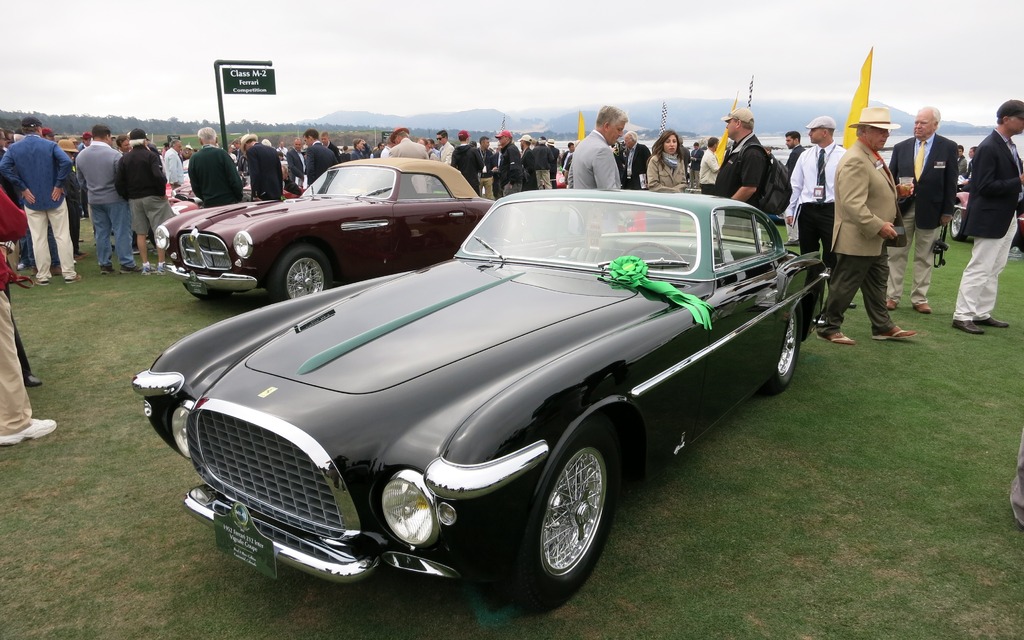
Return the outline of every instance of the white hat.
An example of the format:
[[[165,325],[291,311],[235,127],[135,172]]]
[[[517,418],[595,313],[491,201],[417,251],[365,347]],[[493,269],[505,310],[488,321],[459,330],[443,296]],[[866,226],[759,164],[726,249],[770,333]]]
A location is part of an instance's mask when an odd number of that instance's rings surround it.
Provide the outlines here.
[[[820,116],[815,118],[804,127],[809,130],[820,128],[829,129],[833,130],[837,128],[837,124],[833,118],[829,116]]]
[[[518,142],[525,142],[532,143],[533,141],[532,137],[528,134],[524,134],[519,140]]]
[[[901,125],[892,123],[891,119],[889,107],[867,107],[862,109],[859,120],[860,121],[849,124],[847,128],[854,128],[860,125],[864,125],[871,126],[876,128],[890,130],[899,129]]]

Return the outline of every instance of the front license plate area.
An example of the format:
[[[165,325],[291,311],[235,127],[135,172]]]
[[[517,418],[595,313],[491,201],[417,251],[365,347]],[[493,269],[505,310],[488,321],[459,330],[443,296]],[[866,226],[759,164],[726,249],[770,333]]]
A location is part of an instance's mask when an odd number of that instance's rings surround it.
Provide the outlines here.
[[[198,279],[193,271],[190,275],[189,279],[184,283],[187,290],[191,293],[201,295],[206,295],[208,292],[208,288],[206,284]]]
[[[276,557],[272,541],[258,531],[246,506],[236,502],[227,514],[214,513],[214,525],[217,548],[272,578],[277,578]]]

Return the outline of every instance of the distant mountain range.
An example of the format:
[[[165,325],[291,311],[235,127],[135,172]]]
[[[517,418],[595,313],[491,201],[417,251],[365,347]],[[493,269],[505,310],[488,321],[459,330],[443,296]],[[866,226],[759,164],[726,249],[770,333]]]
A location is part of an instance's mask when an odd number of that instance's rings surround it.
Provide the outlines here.
[[[527,133],[563,139],[576,138],[578,111],[567,112],[563,109],[539,109],[505,113],[492,109],[476,109],[459,112],[418,114],[410,117],[359,111],[336,111],[302,124],[325,125],[342,129],[391,129],[397,126],[405,126],[414,129],[448,129],[454,138],[454,132],[463,129],[473,132],[497,132],[501,125],[517,134]],[[790,130],[803,131],[806,124],[819,115],[831,115],[843,129],[850,102],[810,102],[762,101],[751,107],[755,115],[755,132],[764,135],[781,135]],[[675,130],[685,137],[720,135],[723,128],[721,117],[728,112],[732,104],[732,100],[692,99],[674,99],[667,101],[667,127]],[[656,133],[660,130],[662,101],[645,101],[618,105],[629,113],[631,125],[643,135],[645,130]],[[943,121],[941,133],[985,135],[992,128],[953,121]],[[912,129],[915,115],[890,107],[893,121],[902,125],[904,130]],[[582,108],[587,129],[592,131],[599,105]],[[889,106],[882,103],[872,102],[872,106]]]

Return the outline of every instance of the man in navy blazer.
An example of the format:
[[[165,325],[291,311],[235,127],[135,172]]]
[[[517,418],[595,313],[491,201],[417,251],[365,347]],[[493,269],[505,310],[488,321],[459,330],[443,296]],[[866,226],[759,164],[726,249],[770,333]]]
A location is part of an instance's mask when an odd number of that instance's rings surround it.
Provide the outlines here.
[[[902,295],[911,243],[915,246],[912,272],[913,286],[910,298],[914,310],[926,314],[932,313],[927,296],[933,269],[933,243],[939,238],[942,228],[951,218],[955,207],[958,172],[957,147],[953,141],[936,134],[941,118],[939,111],[933,107],[925,107],[919,110],[914,123],[914,137],[894,145],[889,167],[896,182],[903,178],[913,179],[914,193],[899,202],[908,240],[905,246],[888,248],[889,277],[887,284],[887,309],[896,310]],[[920,176],[917,164],[917,155],[921,155]]]
[[[1015,229],[1016,214],[1024,212],[1024,179],[1020,157],[1012,137],[1024,132],[1024,102],[1010,99],[998,108],[996,129],[978,147],[974,158],[966,230],[974,239],[971,259],[964,271],[959,289],[953,323],[953,327],[970,334],[981,334],[985,332],[977,325],[1004,328],[1010,325],[991,316],[996,300],[998,277],[1006,264]]]

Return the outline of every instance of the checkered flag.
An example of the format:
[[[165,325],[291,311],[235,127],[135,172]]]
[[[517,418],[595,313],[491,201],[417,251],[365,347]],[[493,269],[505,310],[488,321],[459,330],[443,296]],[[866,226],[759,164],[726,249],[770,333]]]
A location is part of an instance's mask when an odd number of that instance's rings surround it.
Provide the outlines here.
[[[667,127],[667,102],[663,101],[661,113],[660,130],[663,134]]]
[[[506,114],[503,114],[501,124],[498,130],[499,132],[505,130],[506,126]]]
[[[748,101],[747,106],[749,109],[752,105],[752,97],[754,82],[754,76],[752,75],[749,87]]]

